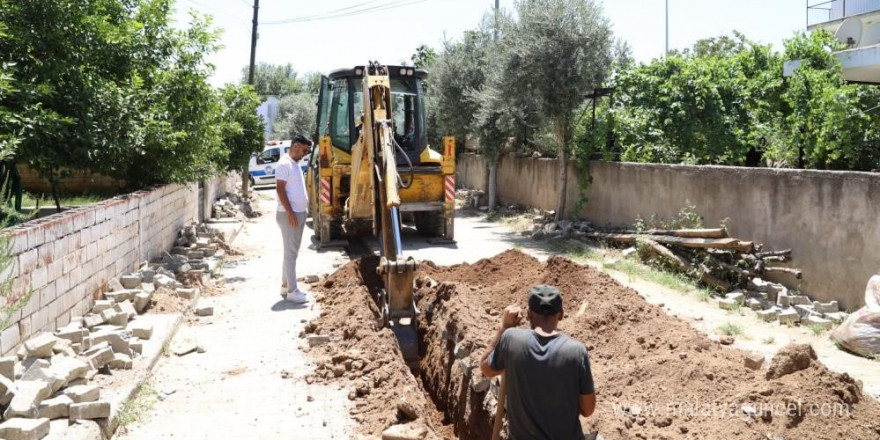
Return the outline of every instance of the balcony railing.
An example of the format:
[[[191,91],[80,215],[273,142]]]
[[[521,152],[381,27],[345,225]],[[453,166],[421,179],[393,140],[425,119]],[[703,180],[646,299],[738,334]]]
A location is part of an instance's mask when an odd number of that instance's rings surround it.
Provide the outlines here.
[[[809,0],[807,6],[807,24],[810,26],[834,21],[848,17],[874,11],[880,11],[880,0]]]

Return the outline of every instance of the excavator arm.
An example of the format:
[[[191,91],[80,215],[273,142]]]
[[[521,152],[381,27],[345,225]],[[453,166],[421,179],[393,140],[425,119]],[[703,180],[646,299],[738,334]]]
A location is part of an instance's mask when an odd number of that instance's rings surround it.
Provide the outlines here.
[[[351,212],[364,212],[369,208],[373,213],[373,230],[379,241],[381,252],[380,264],[377,270],[385,285],[377,300],[380,309],[382,325],[391,327],[398,339],[405,360],[410,363],[418,362],[417,322],[416,317],[418,312],[413,299],[413,285],[417,263],[414,258],[403,256],[401,233],[400,199],[399,190],[402,182],[397,169],[392,125],[391,88],[387,68],[372,61],[367,67],[363,80],[364,109],[360,137],[353,150],[351,189],[347,209]]]

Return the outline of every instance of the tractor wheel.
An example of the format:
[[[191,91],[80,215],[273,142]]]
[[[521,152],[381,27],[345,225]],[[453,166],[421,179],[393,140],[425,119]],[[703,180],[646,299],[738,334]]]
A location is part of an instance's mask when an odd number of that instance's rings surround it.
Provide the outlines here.
[[[420,212],[415,212],[415,222],[417,231],[422,235],[430,237],[436,237],[443,236],[445,231],[445,219],[441,211],[422,211]]]

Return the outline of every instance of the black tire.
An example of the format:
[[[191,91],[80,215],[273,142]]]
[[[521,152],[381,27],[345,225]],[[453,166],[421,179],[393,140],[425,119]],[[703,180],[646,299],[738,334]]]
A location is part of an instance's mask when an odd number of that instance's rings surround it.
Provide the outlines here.
[[[417,231],[423,236],[434,237],[444,236],[444,219],[443,214],[439,211],[422,211],[420,212],[415,212],[415,222]]]

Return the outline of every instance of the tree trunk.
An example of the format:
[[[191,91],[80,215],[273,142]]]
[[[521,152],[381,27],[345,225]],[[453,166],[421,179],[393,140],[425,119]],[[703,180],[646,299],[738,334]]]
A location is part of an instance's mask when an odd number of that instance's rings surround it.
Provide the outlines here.
[[[50,179],[51,193],[52,197],[55,202],[57,213],[60,213],[62,210],[60,202],[60,199],[58,195],[58,181],[56,177],[52,177],[54,178]]]
[[[555,124],[556,125],[557,139],[559,143],[558,147],[559,157],[559,194],[557,204],[555,220],[557,222],[563,220],[565,216],[567,189],[567,165],[566,144],[567,142],[565,124],[563,120],[557,120]]]
[[[488,195],[488,212],[494,212],[497,202],[497,158],[488,160],[490,160],[488,164],[489,172],[487,173],[488,177],[488,187],[487,191]]]
[[[242,194],[241,195],[243,199],[247,199],[249,191],[249,168],[247,164],[246,164],[243,169],[241,176],[242,180],[241,190]]]

